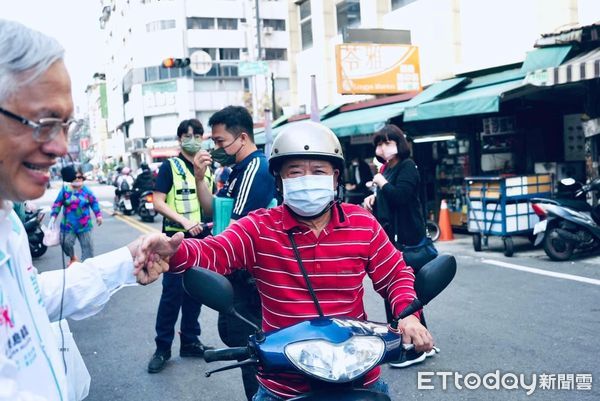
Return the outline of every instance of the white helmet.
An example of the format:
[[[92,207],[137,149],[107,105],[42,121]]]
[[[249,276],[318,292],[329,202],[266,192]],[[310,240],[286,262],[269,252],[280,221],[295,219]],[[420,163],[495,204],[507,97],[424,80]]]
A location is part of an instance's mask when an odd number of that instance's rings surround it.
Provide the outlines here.
[[[344,159],[342,147],[336,135],[327,127],[321,124],[310,121],[303,121],[291,124],[282,130],[273,143],[269,161],[269,170],[274,174],[278,172],[283,162],[289,158],[306,158],[324,160],[330,161],[334,167],[343,171],[344,165]]]

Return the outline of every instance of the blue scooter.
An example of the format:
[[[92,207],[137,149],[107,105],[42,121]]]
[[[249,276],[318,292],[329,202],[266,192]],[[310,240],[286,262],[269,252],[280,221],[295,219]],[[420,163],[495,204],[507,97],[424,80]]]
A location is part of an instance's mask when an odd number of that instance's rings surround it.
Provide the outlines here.
[[[422,267],[415,277],[415,290],[418,297],[405,309],[391,325],[349,318],[316,318],[265,334],[261,329],[245,319],[233,308],[233,289],[226,278],[214,272],[200,268],[189,269],[184,275],[183,282],[185,290],[199,302],[222,313],[233,314],[255,328],[256,334],[250,336],[246,347],[236,347],[206,351],[204,357],[206,362],[230,360],[243,361],[204,373],[208,377],[213,373],[248,365],[257,365],[263,374],[274,375],[285,373],[301,374],[310,379],[312,391],[294,398],[292,400],[310,400],[390,401],[389,396],[373,390],[353,387],[353,383],[379,365],[399,359],[402,354],[413,348],[412,344],[403,346],[397,327],[400,320],[416,312],[443,291],[452,280],[456,271],[456,259],[449,255],[441,255]]]

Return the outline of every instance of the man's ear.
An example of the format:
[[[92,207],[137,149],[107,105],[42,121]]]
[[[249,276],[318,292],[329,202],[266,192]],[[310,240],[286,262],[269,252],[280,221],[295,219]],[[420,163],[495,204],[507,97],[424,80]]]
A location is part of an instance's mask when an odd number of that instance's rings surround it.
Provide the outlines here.
[[[280,175],[276,173],[275,176],[275,186],[278,193],[283,193],[283,190],[282,179]]]

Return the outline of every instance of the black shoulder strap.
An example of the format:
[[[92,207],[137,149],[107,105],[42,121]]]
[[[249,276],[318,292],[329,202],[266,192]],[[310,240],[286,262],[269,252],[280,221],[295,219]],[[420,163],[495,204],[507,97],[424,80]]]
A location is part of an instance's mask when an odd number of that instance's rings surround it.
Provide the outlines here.
[[[305,269],[296,244],[292,232],[288,231],[287,233],[293,248],[295,256],[298,262],[301,271],[305,280],[308,289],[315,304],[317,310],[320,317],[324,317],[324,315],[321,308],[307,273]]]

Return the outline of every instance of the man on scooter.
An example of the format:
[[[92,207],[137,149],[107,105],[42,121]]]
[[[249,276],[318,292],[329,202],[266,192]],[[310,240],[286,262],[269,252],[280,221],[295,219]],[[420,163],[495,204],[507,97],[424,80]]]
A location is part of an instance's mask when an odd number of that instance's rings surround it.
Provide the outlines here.
[[[267,332],[318,317],[315,304],[304,280],[295,252],[296,248],[325,316],[340,316],[366,319],[363,301],[363,277],[368,274],[376,291],[390,302],[395,317],[415,298],[413,269],[405,264],[401,252],[394,247],[375,218],[360,206],[342,203],[339,198],[339,187],[343,185],[340,175],[345,167],[342,148],[334,133],[325,126],[312,122],[301,122],[283,130],[273,143],[269,166],[276,179],[278,189],[283,195],[283,205],[268,210],[260,209],[235,222],[219,235],[200,240],[187,238],[178,246],[168,243],[164,237],[153,235],[146,238],[142,246],[143,254],[136,260],[139,264],[156,254],[169,259],[171,272],[181,272],[193,266],[201,266],[225,275],[236,269],[245,269],[255,278],[262,302],[262,329]],[[310,391],[310,384],[303,376],[287,374],[276,377],[265,377],[260,372],[257,376],[260,386],[255,401],[288,399]],[[433,339],[416,314],[401,320],[399,326],[404,343],[414,343],[417,352],[430,351],[433,345]],[[387,393],[387,386],[379,377],[380,371],[377,367],[364,376],[359,386]]]
[[[133,186],[132,201],[134,210],[138,210],[139,205],[139,201],[141,194],[147,191],[154,191],[155,182],[154,178],[147,163],[144,162],[140,164],[141,172],[135,179]]]

